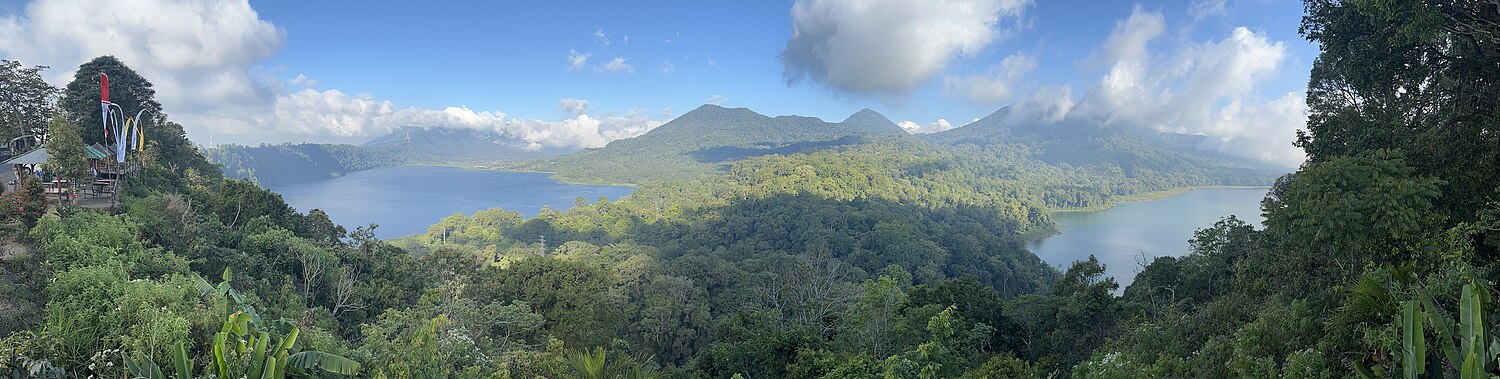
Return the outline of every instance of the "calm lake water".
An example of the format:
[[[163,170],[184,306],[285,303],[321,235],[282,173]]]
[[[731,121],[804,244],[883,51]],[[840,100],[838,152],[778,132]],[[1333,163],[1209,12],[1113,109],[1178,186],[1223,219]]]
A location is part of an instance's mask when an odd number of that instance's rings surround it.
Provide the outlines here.
[[[1194,231],[1211,226],[1221,218],[1233,215],[1261,229],[1260,202],[1269,189],[1208,189],[1194,191],[1162,199],[1118,204],[1106,210],[1089,212],[1060,212],[1052,214],[1060,234],[1030,243],[1028,248],[1046,262],[1064,270],[1076,260],[1083,260],[1093,253],[1107,268],[1106,275],[1114,277],[1123,289],[1140,269],[1136,262],[1143,253],[1148,260],[1160,256],[1180,256],[1186,254]]]
[[[429,226],[454,213],[470,214],[490,208],[512,209],[532,218],[544,206],[560,210],[570,208],[579,196],[591,202],[601,196],[616,200],[632,192],[634,188],[626,187],[566,184],[550,179],[550,174],[467,169],[447,167],[391,167],[354,172],[341,177],[326,180],[274,186],[270,189],[281,194],[291,206],[304,213],[314,208],[325,210],[334,222],[349,229],[372,223],[377,224],[376,235],[380,238],[391,238],[426,232]]]

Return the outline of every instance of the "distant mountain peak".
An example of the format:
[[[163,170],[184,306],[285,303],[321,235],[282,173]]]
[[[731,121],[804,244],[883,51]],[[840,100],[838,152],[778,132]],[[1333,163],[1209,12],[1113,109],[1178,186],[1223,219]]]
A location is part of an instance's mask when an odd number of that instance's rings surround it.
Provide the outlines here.
[[[849,128],[878,132],[894,132],[905,133],[905,131],[887,117],[880,113],[871,109],[865,108],[849,116],[841,124]]]
[[[734,108],[730,108],[712,104],[704,104],[682,115],[682,117],[693,116],[707,116],[731,114],[759,114],[747,108],[742,107]]]
[[[852,121],[889,121],[889,119],[882,114],[869,108],[864,108],[852,114],[844,120],[844,123],[848,123]]]

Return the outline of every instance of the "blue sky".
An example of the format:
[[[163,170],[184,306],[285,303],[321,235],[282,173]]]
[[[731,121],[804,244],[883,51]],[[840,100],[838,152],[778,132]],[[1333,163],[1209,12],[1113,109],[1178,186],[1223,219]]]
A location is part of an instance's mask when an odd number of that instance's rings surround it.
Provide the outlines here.
[[[838,120],[862,108],[872,108],[921,132],[956,127],[1006,105],[1053,104],[1066,97],[1068,113],[1165,130],[1220,136],[1223,150],[1290,164],[1301,159],[1287,144],[1303,117],[1248,117],[1256,113],[1301,111],[1286,94],[1301,96],[1316,48],[1297,34],[1302,2],[1286,0],[1212,0],[1151,2],[988,0],[895,1],[819,0],[728,2],[359,2],[146,0],[106,1],[0,1],[0,57],[54,66],[55,82],[70,76],[76,65],[96,55],[114,54],[158,84],[166,110],[200,143],[359,142],[401,123],[502,129],[544,146],[592,147],[637,134],[709,101],[769,114],[796,114]],[[828,38],[806,37],[807,46],[827,46],[845,57],[789,63],[781,57],[800,51],[788,46],[796,28],[838,30]],[[1134,76],[1134,92],[1121,90],[1117,79]],[[1148,36],[1135,48],[1122,48],[1130,35]],[[789,84],[788,70],[811,73]],[[569,56],[589,56],[582,65],[573,66]],[[965,28],[910,37],[948,27]],[[873,90],[862,85],[892,81]],[[102,20],[95,13],[124,15]],[[1130,103],[1143,95],[1148,106]]]

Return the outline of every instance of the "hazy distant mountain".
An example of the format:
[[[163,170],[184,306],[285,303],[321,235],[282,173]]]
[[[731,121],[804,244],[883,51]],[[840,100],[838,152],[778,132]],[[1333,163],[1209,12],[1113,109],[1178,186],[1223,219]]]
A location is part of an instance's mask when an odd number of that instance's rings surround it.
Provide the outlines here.
[[[1051,123],[1035,121],[1014,121],[1010,114],[1011,109],[1006,107],[965,126],[921,137],[926,140],[948,146],[971,145],[986,149],[1005,149],[1022,152],[1029,157],[1049,164],[1100,169],[1118,169],[1127,177],[1149,172],[1168,172],[1176,174],[1195,174],[1217,179],[1223,185],[1260,185],[1290,169],[1251,159],[1236,157],[1203,148],[1207,137],[1172,133],[1159,133],[1082,119],[1068,119]]]
[[[901,128],[877,112],[868,109],[857,112],[841,122],[831,123],[817,118],[796,116],[769,117],[744,108],[725,108],[714,105],[704,105],[638,137],[613,141],[603,148],[589,149],[549,159],[522,164],[521,168],[556,172],[559,178],[578,181],[621,183],[641,183],[665,179],[690,177],[718,172],[729,163],[751,157],[772,154],[791,154],[888,138],[910,138]]]
[[[209,159],[222,167],[225,174],[232,178],[253,179],[264,185],[271,185],[333,178],[349,172],[381,167],[405,165],[487,165],[544,158],[570,152],[575,150],[551,148],[529,150],[524,141],[493,132],[451,128],[403,127],[388,135],[376,138],[361,145],[337,144],[288,144],[255,146],[223,145],[207,150]]]

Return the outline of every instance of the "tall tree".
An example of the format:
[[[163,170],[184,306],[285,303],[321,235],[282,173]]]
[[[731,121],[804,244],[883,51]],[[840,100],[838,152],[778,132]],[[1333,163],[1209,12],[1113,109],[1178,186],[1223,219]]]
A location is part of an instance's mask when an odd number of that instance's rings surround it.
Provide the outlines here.
[[[155,100],[155,91],[151,82],[147,80],[113,56],[101,56],[79,66],[73,80],[65,87],[63,96],[60,101],[60,107],[67,113],[68,119],[81,128],[85,143],[105,142],[100,105],[100,90],[99,73],[105,73],[109,79],[109,94],[111,102],[118,105],[128,116],[133,117],[141,110],[145,110],[147,125],[156,125],[165,120],[161,104]]]
[[[47,151],[50,155],[46,163],[47,168],[59,177],[77,182],[88,175],[88,163],[84,145],[78,128],[60,115],[56,115],[52,120],[48,127],[51,136],[45,145]],[[63,193],[59,193],[60,198]]]
[[[1300,33],[1320,45],[1321,53],[1312,66],[1308,91],[1309,118],[1306,131],[1300,132],[1297,144],[1306,150],[1312,163],[1376,149],[1393,148],[1404,151],[1419,175],[1433,175],[1445,181],[1442,200],[1436,205],[1457,221],[1473,220],[1472,210],[1480,207],[1500,186],[1500,82],[1494,79],[1500,76],[1500,14],[1494,1],[1435,0],[1429,1],[1335,0],[1307,0]]]
[[[49,67],[45,66],[24,67],[20,62],[11,60],[0,60],[0,138],[7,140],[21,135],[28,130],[40,131],[56,112],[54,101],[59,92],[57,88],[50,85],[42,78],[40,73]]]

